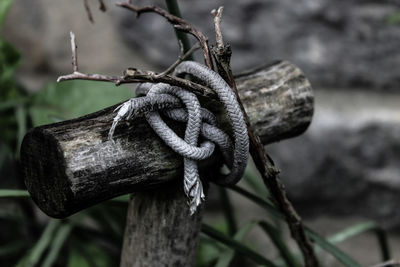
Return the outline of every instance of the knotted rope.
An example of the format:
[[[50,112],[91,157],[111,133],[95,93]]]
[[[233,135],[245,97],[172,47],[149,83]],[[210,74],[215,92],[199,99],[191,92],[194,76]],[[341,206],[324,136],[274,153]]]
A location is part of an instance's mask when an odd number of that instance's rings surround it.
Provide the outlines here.
[[[196,95],[177,87],[161,83],[156,84],[144,83],[139,85],[136,92],[139,97],[131,99],[117,107],[118,113],[113,122],[108,136],[111,140],[118,122],[123,119],[128,119],[137,114],[145,112],[146,119],[152,128],[167,145],[176,152],[184,157],[184,191],[189,199],[190,213],[193,214],[204,199],[203,187],[198,172],[197,161],[210,157],[214,150],[216,144],[219,148],[230,171],[228,175],[221,175],[214,181],[221,185],[232,185],[239,181],[243,174],[248,160],[249,143],[246,124],[238,102],[234,93],[225,81],[217,73],[198,63],[190,61],[186,61],[179,64],[173,73],[178,76],[190,74],[204,83],[217,93],[218,97],[225,109],[232,126],[234,140],[233,145],[229,136],[217,127],[216,117],[209,111],[201,107]],[[162,111],[164,115],[174,120],[187,123],[184,139],[175,134],[161,118],[159,111]],[[200,134],[204,137],[205,141],[198,146],[198,139]]]

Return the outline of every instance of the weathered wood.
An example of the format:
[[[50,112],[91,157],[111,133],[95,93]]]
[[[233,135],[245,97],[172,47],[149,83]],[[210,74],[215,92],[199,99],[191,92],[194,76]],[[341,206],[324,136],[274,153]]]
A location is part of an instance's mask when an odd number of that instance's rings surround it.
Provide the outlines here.
[[[114,106],[86,116],[71,120],[35,128],[25,136],[21,151],[21,161],[26,185],[34,201],[49,216],[60,218],[68,216],[87,207],[118,195],[157,187],[182,176],[182,158],[173,152],[156,136],[143,117],[135,117],[128,123],[122,123],[117,127],[114,138],[114,144],[106,139],[114,116]],[[309,82],[298,68],[287,62],[279,62],[239,76],[237,82],[240,96],[256,132],[265,144],[301,134],[310,124],[313,111],[313,94]],[[184,127],[178,123],[171,123],[173,127],[182,132]]]
[[[173,185],[147,192],[137,192],[132,194],[132,198],[129,205],[122,252],[120,267],[128,267],[139,266],[143,267],[164,266],[194,266],[194,262],[196,250],[198,235],[201,225],[201,208],[191,217],[186,204],[187,200],[184,194],[181,183],[173,183]]]

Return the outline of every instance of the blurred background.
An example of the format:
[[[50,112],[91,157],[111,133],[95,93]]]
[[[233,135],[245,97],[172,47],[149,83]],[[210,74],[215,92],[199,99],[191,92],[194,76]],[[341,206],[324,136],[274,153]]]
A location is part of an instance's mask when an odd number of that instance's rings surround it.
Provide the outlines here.
[[[355,223],[371,220],[388,230],[393,258],[400,257],[400,124],[400,2],[396,0],[255,0],[249,1],[209,0],[199,1],[178,1],[183,17],[203,31],[214,44],[213,22],[209,11],[222,5],[224,9],[222,28],[225,41],[231,44],[233,52],[232,65],[235,73],[278,59],[288,60],[300,67],[309,79],[315,91],[315,114],[310,128],[302,136],[271,145],[267,149],[279,169],[291,200],[308,225],[323,235],[328,235]],[[73,31],[77,37],[79,67],[82,72],[110,74],[119,74],[128,67],[159,71],[173,62],[178,55],[179,51],[172,27],[161,18],[152,14],[143,14],[138,20],[133,14],[114,5],[114,0],[105,1],[108,10],[104,13],[98,10],[98,1],[90,1],[95,23],[89,23],[82,1],[50,0],[15,0],[8,13],[1,29],[1,38],[16,49],[6,50],[17,59],[20,52],[19,65],[12,66],[13,74],[12,82],[3,82],[0,92],[2,97],[1,112],[0,188],[24,188],[22,183],[18,178],[18,147],[26,128],[65,119],[95,111],[133,96],[130,88],[87,82],[55,85],[58,76],[71,72],[71,61],[69,31]],[[380,262],[379,250],[372,234],[364,234],[338,245],[366,266]],[[239,223],[260,216],[261,211],[242,198],[231,195]],[[3,218],[22,208],[22,218],[28,214],[39,223],[47,220],[41,212],[23,203],[17,207],[1,200],[0,207]],[[271,246],[267,240],[259,240],[257,229],[249,233],[248,239],[264,249]],[[221,211],[210,208],[207,212],[207,221],[218,223]],[[26,237],[28,230],[1,218],[2,227],[18,227],[19,235]],[[11,110],[7,110],[8,99],[26,100]],[[15,259],[0,251],[0,261],[12,265]],[[338,266],[331,256],[325,256],[323,266]],[[1,246],[11,239],[8,233],[0,233]],[[106,251],[114,251],[113,257],[118,258],[118,247],[106,247]],[[41,231],[33,228],[31,240],[39,238]],[[123,233],[123,218],[116,232]],[[150,2],[165,7],[164,1]],[[140,5],[149,1],[133,1]],[[217,196],[209,200],[218,202]]]

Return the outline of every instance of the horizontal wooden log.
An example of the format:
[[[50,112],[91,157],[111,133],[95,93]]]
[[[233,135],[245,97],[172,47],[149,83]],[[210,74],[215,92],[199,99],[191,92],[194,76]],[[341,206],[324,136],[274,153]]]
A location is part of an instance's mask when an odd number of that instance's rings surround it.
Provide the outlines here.
[[[182,178],[183,159],[167,147],[152,130],[141,115],[118,125],[114,136],[115,143],[110,142],[107,137],[113,119],[115,106],[75,119],[34,128],[25,136],[21,150],[21,163],[26,185],[34,201],[48,216],[62,218],[102,201],[124,194],[156,187],[169,181]],[[256,132],[266,144],[301,134],[310,124],[313,112],[313,93],[309,82],[298,68],[290,63],[283,61],[251,71],[237,77],[238,90],[242,101]],[[179,132],[184,132],[183,125],[179,123],[170,123]],[[222,127],[229,128],[224,122]]]

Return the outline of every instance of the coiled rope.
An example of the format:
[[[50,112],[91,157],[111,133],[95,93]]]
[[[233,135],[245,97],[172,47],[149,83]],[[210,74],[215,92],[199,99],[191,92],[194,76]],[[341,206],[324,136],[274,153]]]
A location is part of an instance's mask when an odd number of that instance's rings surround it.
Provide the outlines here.
[[[186,61],[178,65],[173,74],[179,76],[190,74],[204,83],[217,93],[218,97],[225,109],[232,126],[233,134],[233,143],[228,135],[218,128],[215,116],[209,111],[201,107],[196,95],[181,88],[162,83],[155,84],[145,83],[140,84],[135,93],[144,97],[133,98],[117,107],[118,112],[109,131],[109,137],[111,141],[118,122],[123,119],[129,119],[137,114],[144,112],[148,123],[164,142],[177,153],[184,157],[184,191],[189,199],[190,213],[193,214],[204,199],[203,187],[198,173],[197,161],[210,157],[214,150],[215,144],[218,145],[226,164],[230,169],[230,173],[226,175],[220,175],[214,182],[223,185],[231,185],[237,183],[244,173],[248,159],[249,143],[246,124],[238,102],[232,90],[219,74],[196,62]],[[184,139],[175,134],[161,118],[159,111],[168,117],[174,120],[187,123]],[[199,134],[204,137],[205,141],[198,145]]]

